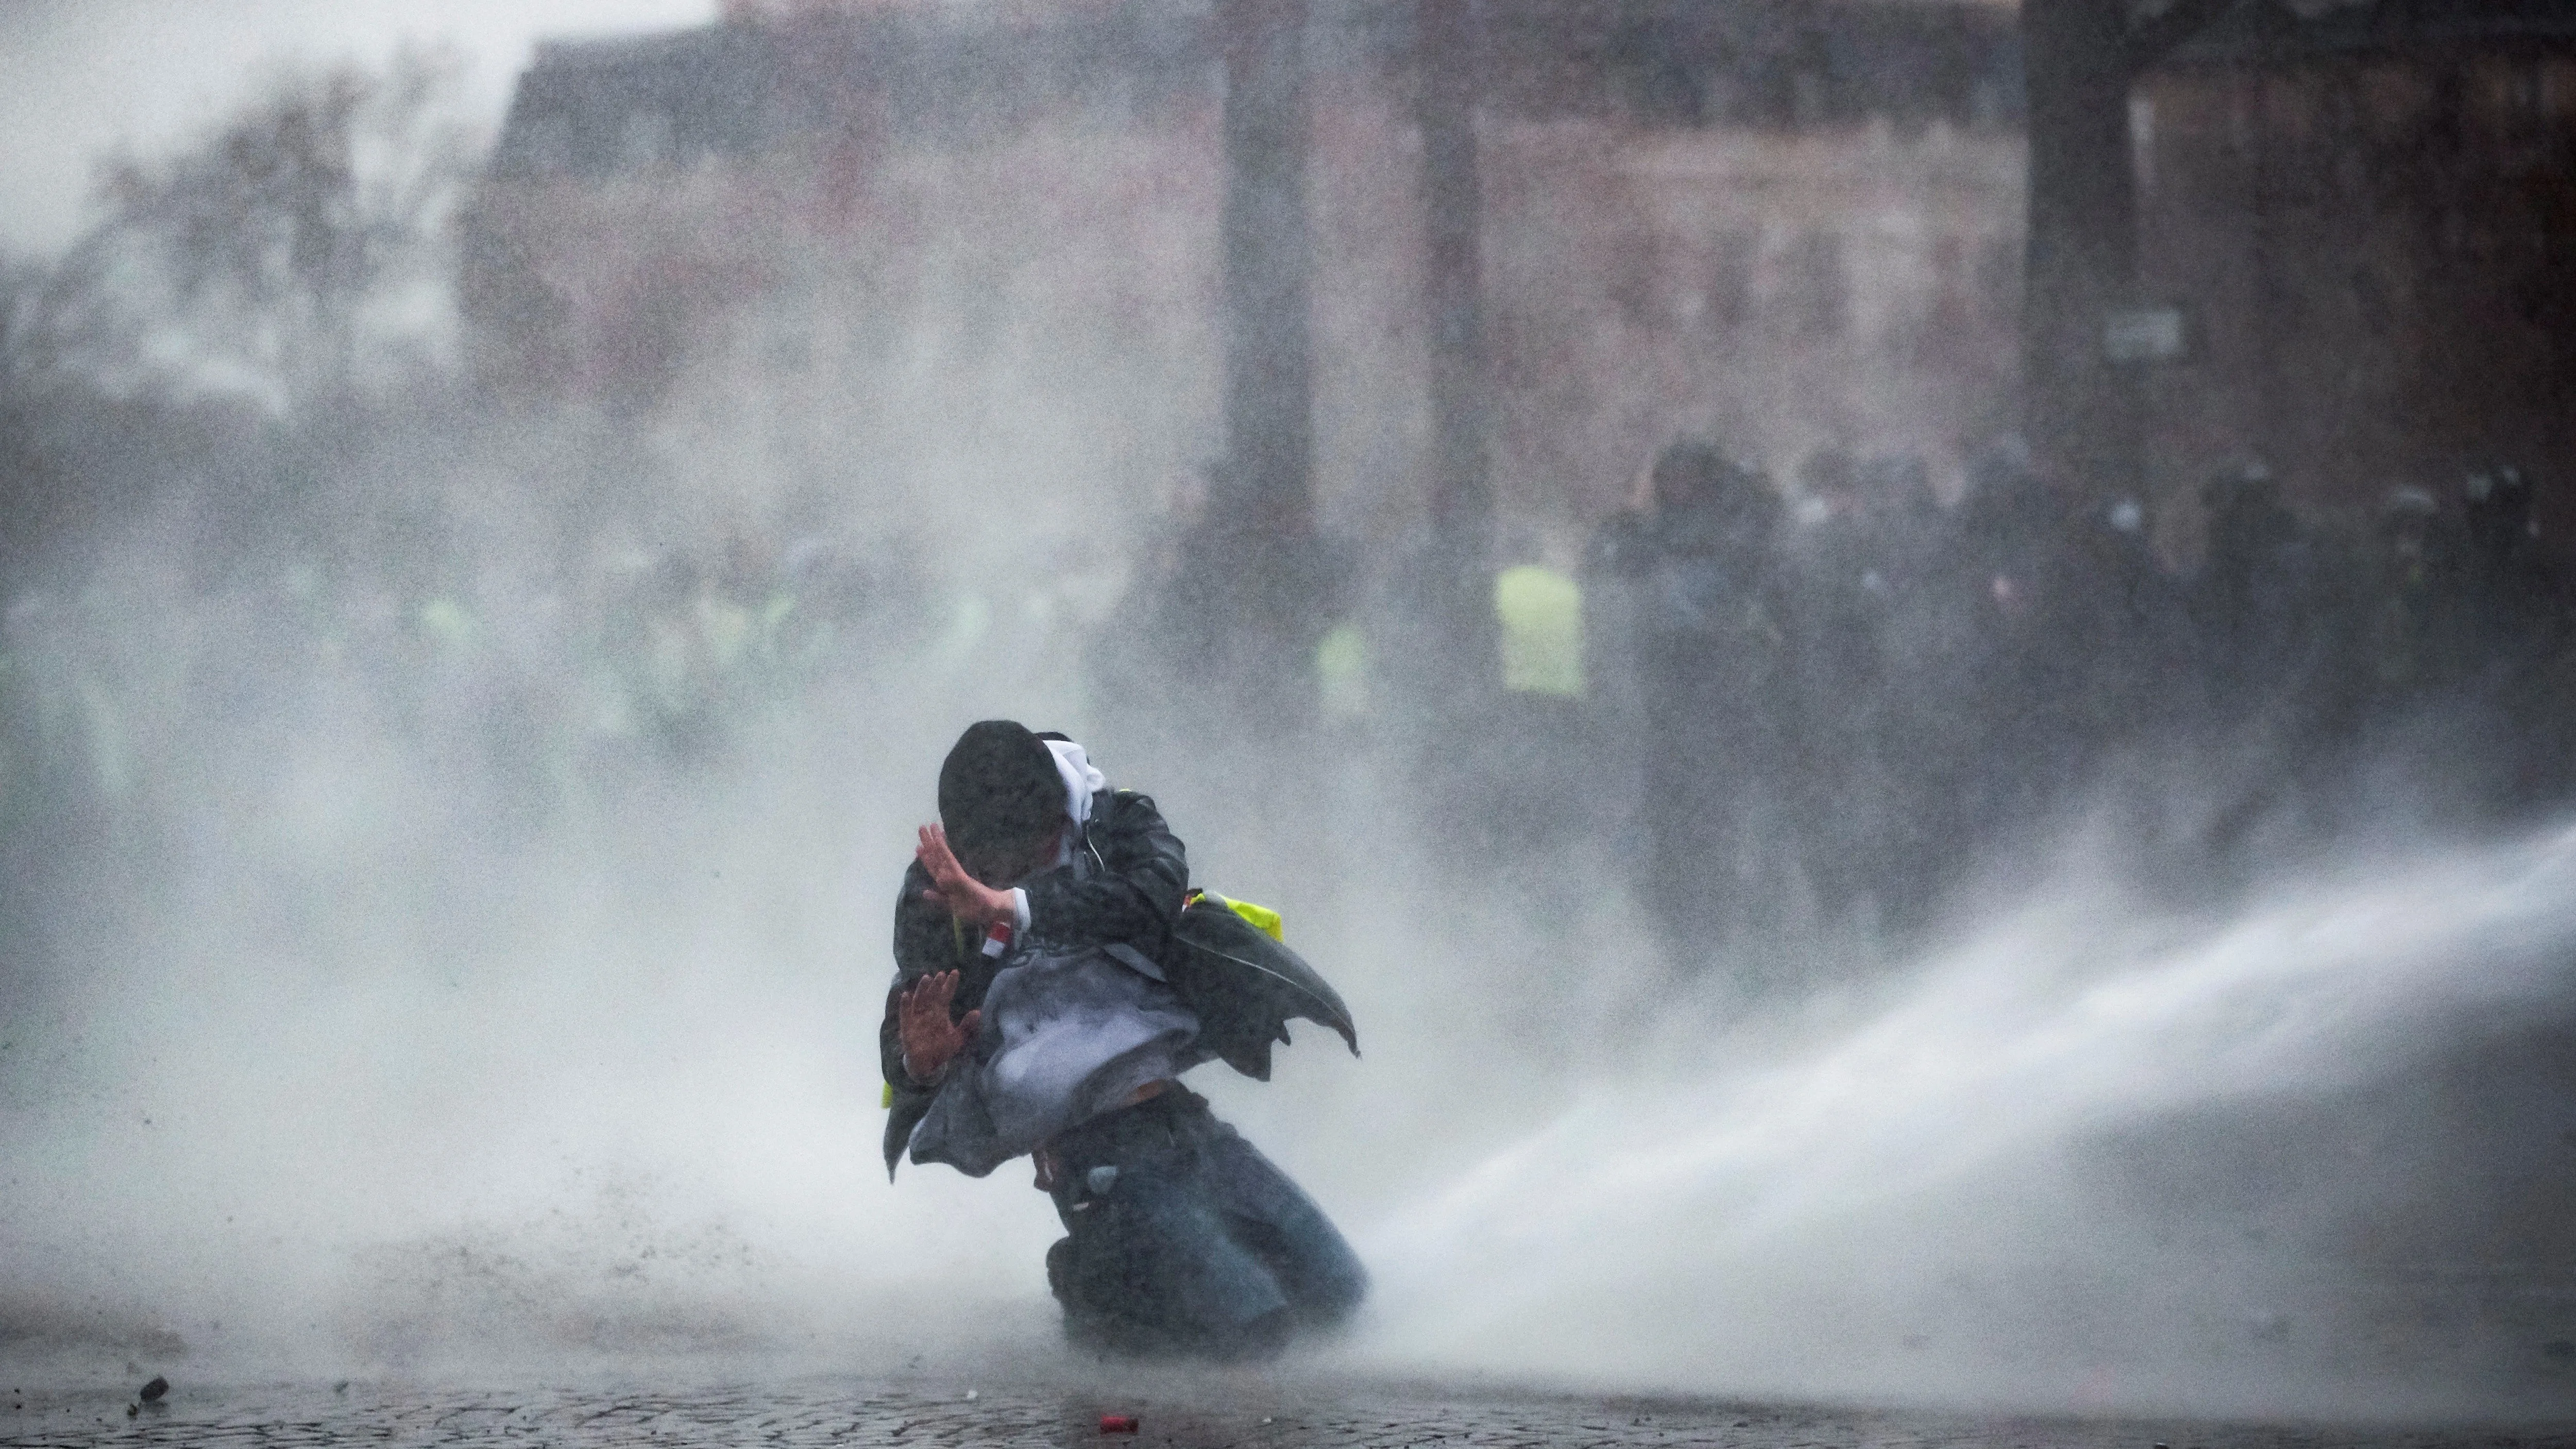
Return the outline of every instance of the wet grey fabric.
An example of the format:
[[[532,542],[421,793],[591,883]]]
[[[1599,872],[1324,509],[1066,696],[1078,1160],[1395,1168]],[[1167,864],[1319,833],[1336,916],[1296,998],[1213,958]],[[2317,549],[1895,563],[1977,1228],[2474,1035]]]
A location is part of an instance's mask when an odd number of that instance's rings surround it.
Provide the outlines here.
[[[997,972],[982,1001],[983,1024],[965,1059],[941,1087],[910,1141],[915,1163],[945,1163],[978,1178],[1063,1131],[1128,1102],[1147,1083],[1172,1079],[1209,1058],[1196,1045],[1200,1022],[1160,978],[1161,970],[1139,951],[1117,945],[1062,951],[1035,949]]]

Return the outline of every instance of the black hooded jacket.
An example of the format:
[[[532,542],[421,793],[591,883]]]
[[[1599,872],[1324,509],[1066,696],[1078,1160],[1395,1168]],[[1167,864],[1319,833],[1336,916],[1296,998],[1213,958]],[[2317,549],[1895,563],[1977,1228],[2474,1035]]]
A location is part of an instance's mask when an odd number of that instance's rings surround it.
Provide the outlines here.
[[[1018,883],[1027,892],[1031,938],[1062,946],[1128,944],[1160,961],[1178,951],[1172,932],[1189,887],[1186,847],[1168,826],[1151,798],[1132,791],[1106,789],[1094,795],[1089,820],[1077,830],[1071,861]],[[903,991],[922,976],[955,969],[960,980],[950,1009],[955,1020],[980,1007],[1001,962],[982,953],[982,939],[926,895],[933,883],[917,859],[907,870],[895,914],[893,945],[897,971],[889,990],[880,1031],[881,1063],[893,1097],[883,1143],[891,1176],[937,1088],[912,1081],[903,1065],[898,1004]]]

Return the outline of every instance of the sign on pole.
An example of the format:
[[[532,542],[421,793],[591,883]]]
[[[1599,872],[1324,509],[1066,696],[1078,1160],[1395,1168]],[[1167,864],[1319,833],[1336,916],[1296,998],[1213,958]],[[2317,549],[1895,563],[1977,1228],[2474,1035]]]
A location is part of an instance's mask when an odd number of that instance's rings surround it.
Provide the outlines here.
[[[2104,355],[2108,361],[2119,366],[2174,362],[2183,358],[2188,348],[2184,317],[2179,307],[2160,305],[2115,310],[2106,316],[2103,334]]]

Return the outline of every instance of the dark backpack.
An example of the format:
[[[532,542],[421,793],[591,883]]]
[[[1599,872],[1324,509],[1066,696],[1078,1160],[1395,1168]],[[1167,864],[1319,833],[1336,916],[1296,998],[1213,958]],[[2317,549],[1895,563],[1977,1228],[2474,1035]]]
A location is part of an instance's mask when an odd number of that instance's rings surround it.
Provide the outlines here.
[[[1355,1023],[1340,996],[1303,958],[1283,943],[1276,912],[1199,890],[1188,898],[1173,927],[1180,949],[1169,954],[1168,982],[1201,1021],[1200,1043],[1239,1072],[1260,1081],[1269,1079],[1271,1046],[1291,1042],[1286,1022],[1300,1017],[1330,1027],[1358,1054]]]

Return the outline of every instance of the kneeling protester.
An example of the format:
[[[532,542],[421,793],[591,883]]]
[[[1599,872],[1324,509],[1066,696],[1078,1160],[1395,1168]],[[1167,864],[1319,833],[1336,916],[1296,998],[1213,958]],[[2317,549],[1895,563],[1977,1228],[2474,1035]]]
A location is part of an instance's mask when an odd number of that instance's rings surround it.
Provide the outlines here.
[[[967,729],[940,769],[940,824],[923,827],[895,917],[896,970],[880,1038],[888,1086],[887,1162],[946,1163],[975,1178],[1028,1154],[1068,1233],[1047,1254],[1048,1277],[1074,1340],[1099,1351],[1238,1359],[1270,1354],[1294,1338],[1344,1323],[1366,1294],[1366,1272],[1321,1209],[1177,1079],[1214,1058],[1262,1080],[1292,1017],[1329,1025],[1357,1052],[1355,1028],[1337,993],[1281,940],[1276,915],[1189,888],[1185,850],[1147,796],[1111,788],[1078,743],[1000,720]]]

